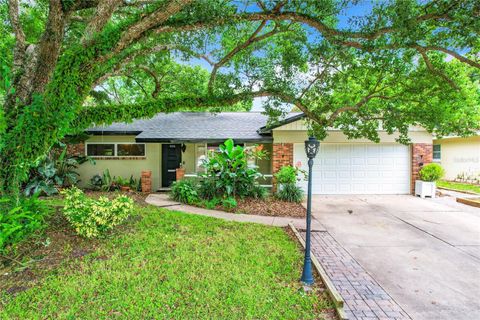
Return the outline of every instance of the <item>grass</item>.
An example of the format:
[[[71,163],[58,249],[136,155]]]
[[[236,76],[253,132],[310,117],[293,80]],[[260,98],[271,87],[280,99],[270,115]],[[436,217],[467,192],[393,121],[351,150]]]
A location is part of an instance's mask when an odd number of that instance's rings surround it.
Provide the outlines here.
[[[130,222],[131,226],[97,241],[92,252],[82,258],[69,260],[51,272],[37,285],[14,296],[0,291],[0,319],[75,319],[121,318],[126,319],[154,318],[160,319],[321,319],[322,310],[331,308],[330,302],[320,293],[320,288],[315,289],[315,294],[303,295],[298,281],[301,271],[301,254],[296,244],[282,229],[258,225],[229,222],[207,217],[194,216],[152,207],[138,208],[140,218]]]
[[[480,194],[480,185],[476,185],[464,183],[454,182],[442,180],[441,181],[437,181],[437,186],[459,191],[466,191],[473,192],[479,194]]]

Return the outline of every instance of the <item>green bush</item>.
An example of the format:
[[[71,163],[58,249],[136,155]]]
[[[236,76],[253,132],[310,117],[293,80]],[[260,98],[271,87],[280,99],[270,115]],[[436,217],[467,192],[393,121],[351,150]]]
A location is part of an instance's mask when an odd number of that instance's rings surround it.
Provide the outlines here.
[[[288,165],[280,168],[280,169],[275,175],[275,176],[277,183],[282,184],[296,183],[300,179],[299,175],[303,175],[305,180],[307,177],[307,175],[305,171],[298,168],[299,167],[294,167],[290,165]]]
[[[235,145],[233,139],[229,139],[219,146],[219,150],[208,154],[208,158],[203,163],[206,172],[202,176],[208,184],[208,193],[205,191],[207,187],[202,192],[212,198],[214,189],[217,195],[224,197],[236,196],[247,197],[252,195],[252,190],[256,183],[257,179],[263,176],[258,172],[258,168],[254,166],[249,166],[248,159],[260,159],[266,156],[265,152],[260,148],[245,148],[241,146]],[[213,180],[215,184],[211,181],[207,179]]]
[[[303,190],[294,183],[286,183],[288,184],[283,184],[282,188],[277,191],[276,196],[279,199],[285,201],[299,203],[303,200],[304,196]]]
[[[269,194],[269,190],[268,189],[257,184],[253,186],[250,193],[250,196],[256,199],[265,199],[267,198]]]
[[[440,179],[444,176],[445,172],[443,168],[438,164],[434,163],[431,163],[426,165],[420,170],[419,175],[421,180],[423,181],[432,182],[436,181]]]
[[[215,209],[220,203],[221,205],[222,200],[220,198],[216,198],[216,197],[209,200],[203,200],[201,203],[201,205],[208,209]]]
[[[188,179],[183,179],[172,183],[170,195],[176,201],[189,204],[194,204],[199,202],[198,188],[197,184],[194,180]]]
[[[228,211],[233,209],[237,207],[237,202],[235,198],[231,197],[228,197],[223,199],[222,198],[221,203],[223,208]]]
[[[3,252],[10,248],[36,231],[43,228],[45,224],[45,218],[50,211],[46,205],[43,202],[39,201],[37,195],[30,198],[20,198],[19,202],[12,198],[3,197],[0,201],[0,252]]]
[[[219,189],[217,187],[217,182],[215,178],[209,177],[204,177],[200,182],[198,188],[198,194],[200,198],[209,200],[213,199],[219,195],[220,195]]]
[[[121,195],[111,201],[105,197],[101,197],[97,200],[87,197],[82,191],[75,187],[61,191],[65,197],[63,213],[66,218],[78,234],[87,238],[97,237],[121,223],[131,214],[133,207],[133,200],[126,196]]]

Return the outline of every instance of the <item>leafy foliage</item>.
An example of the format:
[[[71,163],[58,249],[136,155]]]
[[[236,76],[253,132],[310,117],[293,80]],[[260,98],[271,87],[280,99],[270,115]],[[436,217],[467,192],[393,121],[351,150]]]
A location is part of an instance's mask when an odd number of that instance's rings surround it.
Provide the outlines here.
[[[79,182],[79,175],[76,171],[79,165],[87,161],[94,161],[89,158],[82,156],[71,156],[67,155],[67,150],[65,146],[60,151],[53,149],[45,159],[39,160],[30,175],[30,179],[24,190],[25,195],[44,194],[49,196],[58,193],[58,187],[69,187],[75,185]]]
[[[233,197],[227,197],[221,200],[222,207],[226,210],[229,211],[237,207],[237,202],[235,198]]]
[[[290,166],[292,165],[288,165],[286,166],[282,166],[278,172],[274,175],[278,183],[283,184],[291,183],[295,183],[301,179],[299,175],[303,175],[304,180],[305,179],[307,178],[306,173],[305,171],[300,169],[301,168]]]
[[[26,198],[21,197],[19,203],[13,198],[4,197],[0,199],[0,252],[11,250],[13,246],[34,233],[35,232],[43,228],[45,224],[45,217],[48,215],[49,211],[45,204],[38,200],[37,196]]]
[[[302,189],[294,183],[285,183],[279,189],[275,195],[278,199],[285,201],[290,202],[300,203],[302,201],[304,197],[304,193]]]
[[[170,193],[172,198],[176,201],[189,204],[194,204],[198,202],[199,198],[197,189],[197,185],[195,181],[190,179],[181,179],[183,180],[176,181],[172,183],[171,189]]]
[[[434,163],[430,163],[422,167],[422,168],[419,172],[420,179],[423,181],[432,182],[436,181],[440,179],[444,176],[445,172],[443,168],[438,164]]]
[[[133,200],[126,196],[121,195],[112,200],[105,197],[101,197],[97,200],[87,197],[79,188],[73,187],[71,189],[67,189],[61,192],[65,197],[65,205],[63,211],[64,215],[78,234],[84,237],[89,238],[97,237],[112,229],[117,225],[122,223],[132,213],[133,205]]]
[[[253,148],[247,149],[239,145],[235,145],[233,139],[229,139],[220,145],[218,151],[212,151],[204,161],[203,165],[205,169],[205,173],[201,176],[204,179],[202,193],[210,197],[213,192],[213,186],[216,186],[216,193],[222,197],[238,196],[243,197],[254,196],[254,190],[256,193],[258,184],[257,179],[262,176],[258,171],[257,167],[248,165],[248,158],[260,158],[266,155],[264,151]]]

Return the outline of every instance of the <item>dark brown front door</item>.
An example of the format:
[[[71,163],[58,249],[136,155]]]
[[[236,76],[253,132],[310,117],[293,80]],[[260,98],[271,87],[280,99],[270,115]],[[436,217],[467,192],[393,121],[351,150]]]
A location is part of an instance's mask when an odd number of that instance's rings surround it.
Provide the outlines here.
[[[169,187],[172,182],[176,181],[176,169],[180,167],[181,161],[181,144],[162,144],[162,187]]]

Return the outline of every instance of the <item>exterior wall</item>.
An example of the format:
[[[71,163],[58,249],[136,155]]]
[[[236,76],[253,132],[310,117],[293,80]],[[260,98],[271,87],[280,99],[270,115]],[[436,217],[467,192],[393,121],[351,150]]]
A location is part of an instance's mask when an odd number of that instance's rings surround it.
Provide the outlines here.
[[[196,162],[195,156],[196,144],[192,143],[185,143],[186,148],[185,152],[182,152],[182,163],[184,164],[185,172],[187,174],[196,172],[195,171],[195,160]]]
[[[297,131],[293,130],[287,130],[273,129],[273,138],[275,143],[302,143],[309,137],[306,130]],[[373,143],[367,139],[353,139],[349,140],[342,132],[338,131],[328,131],[328,135],[323,142],[328,143]],[[433,138],[431,134],[425,131],[413,131],[409,132],[412,143],[432,143]],[[380,141],[384,143],[396,143],[395,139],[399,136],[396,134],[388,135],[385,131],[379,132]]]
[[[274,143],[272,147],[272,171],[274,174],[283,166],[289,165],[293,165],[293,143]]]
[[[411,163],[412,167],[411,172],[411,192],[414,193],[415,184],[415,180],[419,179],[419,172],[422,167],[427,164],[432,162],[433,154],[433,143],[413,143],[411,147],[411,158],[412,156]]]
[[[437,162],[444,167],[446,174],[445,178],[448,180],[455,180],[459,174],[465,173],[466,175],[473,176],[477,175],[480,179],[480,136],[473,136],[475,137],[461,138],[452,138],[438,139],[433,141],[434,145],[441,144],[441,159]]]
[[[151,177],[153,190],[157,190],[161,184],[161,147],[159,143],[146,143],[146,157],[139,158],[131,157],[120,157],[114,158],[94,157],[96,164],[92,164],[88,162],[81,165],[78,170],[81,180],[79,185],[82,187],[87,187],[92,176],[96,174],[101,175],[107,168],[112,176],[121,176],[127,178],[133,175],[135,179],[139,179],[142,171],[152,171]],[[135,136],[92,136],[85,142],[114,142],[118,143],[123,142],[135,142]],[[83,152],[85,153],[85,147]]]

